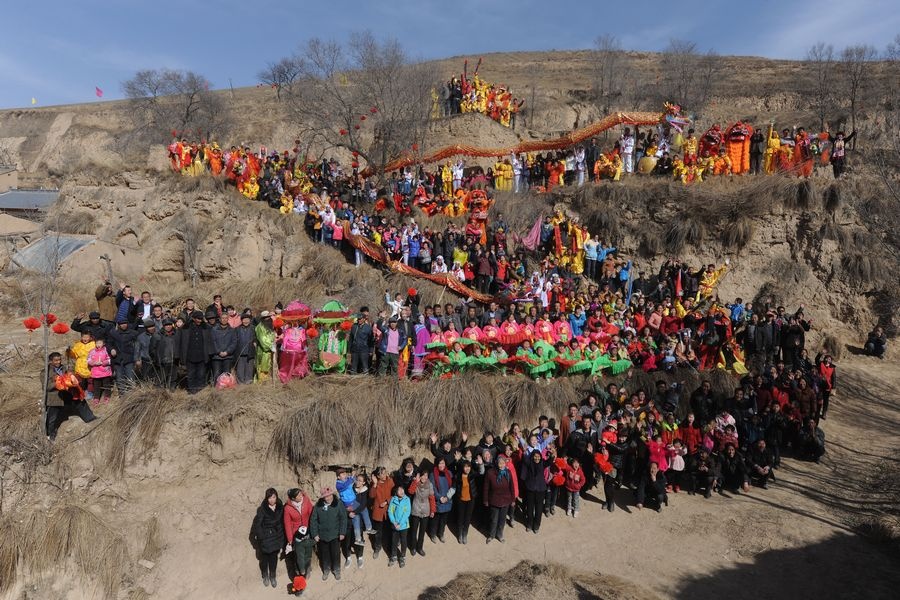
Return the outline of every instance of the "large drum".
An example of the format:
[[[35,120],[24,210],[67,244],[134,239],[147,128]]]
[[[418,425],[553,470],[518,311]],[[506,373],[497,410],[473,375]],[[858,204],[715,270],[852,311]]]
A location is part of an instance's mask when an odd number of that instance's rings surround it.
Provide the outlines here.
[[[658,158],[654,156],[645,156],[638,162],[638,173],[645,174],[650,174],[653,170],[657,164]]]

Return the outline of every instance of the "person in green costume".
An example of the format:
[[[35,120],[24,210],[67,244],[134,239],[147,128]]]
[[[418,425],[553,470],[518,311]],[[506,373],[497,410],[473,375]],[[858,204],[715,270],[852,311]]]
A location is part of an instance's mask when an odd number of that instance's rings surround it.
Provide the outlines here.
[[[277,335],[273,327],[271,313],[263,310],[260,314],[260,321],[255,328],[255,332],[257,344],[256,353],[256,381],[267,381],[272,377],[273,357],[275,350]]]

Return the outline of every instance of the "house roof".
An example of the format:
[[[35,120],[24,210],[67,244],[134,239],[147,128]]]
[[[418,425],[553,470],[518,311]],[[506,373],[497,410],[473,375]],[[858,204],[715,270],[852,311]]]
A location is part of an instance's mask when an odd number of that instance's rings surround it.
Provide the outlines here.
[[[45,210],[56,201],[59,195],[59,190],[36,190],[14,189],[0,194],[0,210]]]
[[[94,242],[93,238],[82,236],[60,235],[52,234],[39,239],[18,251],[11,258],[12,264],[20,268],[45,273],[51,273],[62,266],[63,262],[73,253]]]

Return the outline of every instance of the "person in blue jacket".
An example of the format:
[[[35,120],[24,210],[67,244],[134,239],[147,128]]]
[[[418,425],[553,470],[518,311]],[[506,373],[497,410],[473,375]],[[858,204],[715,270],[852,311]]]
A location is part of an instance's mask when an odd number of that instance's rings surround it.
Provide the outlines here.
[[[392,528],[391,554],[388,565],[390,567],[397,561],[402,569],[405,565],[405,558],[407,547],[407,533],[411,511],[411,503],[402,485],[397,485],[388,507],[388,519]]]

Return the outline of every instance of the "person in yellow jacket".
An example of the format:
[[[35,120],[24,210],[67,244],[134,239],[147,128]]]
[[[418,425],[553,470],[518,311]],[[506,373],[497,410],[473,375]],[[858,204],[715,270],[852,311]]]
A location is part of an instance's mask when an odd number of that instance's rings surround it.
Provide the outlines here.
[[[776,171],[778,164],[778,158],[780,151],[781,144],[779,134],[774,128],[774,124],[770,124],[767,136],[767,143],[764,161],[764,170],[767,174],[771,174]]]
[[[715,289],[721,279],[726,273],[730,263],[730,259],[726,258],[723,265],[717,269],[714,264],[709,264],[702,275],[697,296],[697,301],[711,297],[715,293]]]
[[[505,172],[503,166],[502,160],[497,160],[493,166],[494,183],[494,187],[497,191],[501,191],[505,189],[505,180],[504,182]]]
[[[87,361],[88,353],[95,348],[95,343],[90,333],[83,332],[79,341],[74,343],[67,351],[68,356],[75,361],[74,368],[74,373],[82,383],[82,388],[87,390],[87,382],[91,380],[91,371]]]
[[[683,161],[686,166],[690,166],[696,162],[699,145],[699,140],[695,137],[693,129],[688,129],[688,136],[684,139],[682,144],[683,156]]]
[[[696,165],[701,177],[707,177],[713,174],[715,165],[715,160],[717,160],[710,155],[709,150],[704,150],[700,159],[698,160]]]
[[[450,196],[453,192],[453,172],[449,160],[441,168],[440,172],[443,191],[445,195]]]
[[[249,180],[243,187],[240,192],[247,198],[254,201],[257,197],[259,192],[259,185],[255,176],[251,176]]]

